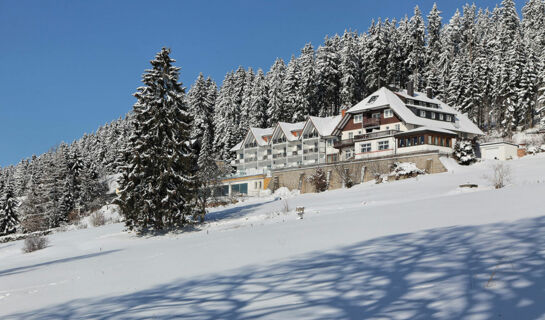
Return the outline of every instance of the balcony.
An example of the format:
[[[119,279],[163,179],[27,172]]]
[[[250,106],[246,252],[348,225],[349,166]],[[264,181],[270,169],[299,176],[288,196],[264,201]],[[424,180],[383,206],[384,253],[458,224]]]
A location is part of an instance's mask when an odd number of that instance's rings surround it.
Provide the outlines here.
[[[285,158],[286,157],[286,153],[277,153],[279,154],[274,154],[273,157],[273,159],[281,158]]]
[[[344,139],[346,140],[336,141],[334,144],[334,148],[340,149],[341,148],[352,146],[354,145],[354,139]]]
[[[312,148],[308,149],[305,149],[303,153],[305,154],[312,153],[316,153],[318,152],[318,148]]]
[[[362,123],[363,127],[367,127],[380,126],[380,119],[378,118],[364,118]]]
[[[358,141],[374,139],[382,137],[391,136],[402,131],[397,130],[383,130],[385,131],[381,131],[363,134],[359,135],[355,135],[354,140]]]

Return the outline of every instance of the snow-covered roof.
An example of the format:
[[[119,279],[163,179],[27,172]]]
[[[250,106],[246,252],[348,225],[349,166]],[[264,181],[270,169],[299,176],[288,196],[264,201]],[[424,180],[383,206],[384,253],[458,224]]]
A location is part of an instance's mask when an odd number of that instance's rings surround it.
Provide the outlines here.
[[[405,90],[394,92],[385,87],[382,87],[348,110],[346,112],[351,114],[366,110],[372,110],[388,106],[398,116],[405,122],[414,125],[445,129],[457,132],[461,132],[482,135],[484,134],[468,117],[441,101],[435,98],[429,98],[423,93],[415,92],[413,96],[409,96]],[[422,101],[439,105],[439,109],[434,109],[435,111],[453,114],[456,118],[456,122],[450,122],[425,118],[415,115],[407,106],[401,98],[402,97],[408,99]],[[431,108],[415,106],[415,107],[427,110]]]
[[[230,149],[230,151],[236,151],[240,150],[243,144],[244,140],[240,142]]]
[[[304,120],[303,122],[291,123],[283,122],[279,122],[277,127],[281,129],[284,133],[288,141],[295,141],[299,139],[299,136],[294,136],[293,132],[302,130],[306,122]]]
[[[414,129],[408,131],[404,131],[397,134],[400,135],[415,133],[428,131],[442,133],[454,135],[456,135],[456,133],[452,131],[444,129],[432,127],[422,126],[423,127],[418,127]]]
[[[250,128],[251,133],[253,134],[255,138],[258,145],[263,146],[268,144],[268,141],[265,140],[264,137],[269,136],[271,136],[274,130],[274,128],[264,128],[266,129],[258,128]]]
[[[342,118],[341,114],[336,116],[328,117],[317,117],[311,116],[310,115],[309,120],[314,126],[320,135],[321,136],[331,136],[337,125],[340,121]]]

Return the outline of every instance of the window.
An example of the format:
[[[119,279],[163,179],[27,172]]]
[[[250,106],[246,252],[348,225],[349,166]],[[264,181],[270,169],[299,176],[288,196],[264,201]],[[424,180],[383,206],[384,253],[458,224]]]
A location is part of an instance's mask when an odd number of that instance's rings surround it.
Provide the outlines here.
[[[426,111],[421,110],[420,113],[420,117],[426,117]]]
[[[432,137],[430,136],[428,136],[428,144],[430,144],[431,146],[432,142]]]
[[[367,102],[367,104],[371,104],[377,100],[378,96],[379,95],[373,95],[375,96],[371,96]]]
[[[431,112],[431,119],[435,119],[436,117],[436,116],[435,112]]]
[[[444,120],[444,115],[440,113],[439,116],[439,120]]]
[[[398,140],[398,147],[405,147],[405,139],[402,138]]]
[[[450,140],[452,139],[448,138],[446,140],[446,146],[449,147],[450,147]]]
[[[400,124],[396,124],[395,126],[395,130],[400,130]]]
[[[362,131],[360,129],[358,132],[358,135],[361,135],[362,133]]]
[[[378,150],[385,150],[389,149],[389,141],[385,140],[387,141],[379,141],[378,144]]]
[[[363,153],[370,152],[371,150],[371,143],[364,143],[362,144],[361,145],[361,153]]]
[[[244,153],[240,153],[239,155],[239,159],[244,159]]]
[[[418,141],[417,137],[413,137],[412,140],[412,145],[418,145]]]
[[[452,122],[452,116],[450,115],[446,115],[446,121],[451,122]]]
[[[346,159],[350,159],[352,156],[352,149],[347,149],[345,153],[345,155]]]
[[[327,146],[330,147],[333,145],[333,140],[331,139],[327,139]]]
[[[421,145],[425,143],[425,139],[424,136],[420,136],[419,143],[420,145],[421,143]]]
[[[435,142],[434,140],[435,143],[433,144],[438,145],[438,137],[436,137],[434,138]]]
[[[348,139],[353,139],[353,132],[349,132],[348,137],[350,138]]]
[[[357,114],[355,115],[354,116],[354,123],[361,123],[363,119],[363,115],[361,114]]]
[[[376,119],[380,119],[380,113],[373,113],[372,116],[372,118]]]
[[[393,111],[390,109],[386,109],[384,112],[384,118],[389,118],[393,117]]]

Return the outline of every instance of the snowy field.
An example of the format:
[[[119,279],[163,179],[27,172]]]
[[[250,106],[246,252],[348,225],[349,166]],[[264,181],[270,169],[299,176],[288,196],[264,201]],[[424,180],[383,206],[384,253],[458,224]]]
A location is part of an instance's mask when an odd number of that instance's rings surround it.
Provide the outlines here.
[[[512,172],[512,182],[506,188],[495,190],[485,176],[492,174],[490,161],[467,167],[460,167],[446,160],[450,172],[379,184],[368,183],[347,189],[288,197],[284,200],[268,197],[214,210],[200,230],[163,236],[139,238],[124,232],[122,223],[51,235],[49,248],[28,254],[21,253],[22,241],[0,244],[0,319],[139,319],[162,318],[211,319],[430,319],[545,319],[545,154],[507,162]],[[305,206],[304,220],[298,219],[294,211],[296,206]],[[480,187],[472,189],[457,188],[462,183],[476,183]]]

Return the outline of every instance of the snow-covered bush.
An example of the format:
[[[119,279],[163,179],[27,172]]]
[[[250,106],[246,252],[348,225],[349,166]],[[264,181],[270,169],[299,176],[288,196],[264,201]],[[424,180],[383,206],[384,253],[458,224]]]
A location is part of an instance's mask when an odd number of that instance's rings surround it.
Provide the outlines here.
[[[317,168],[313,174],[308,178],[308,180],[314,187],[316,192],[322,192],[326,190],[327,190],[327,184],[328,186],[326,174],[322,168]]]
[[[506,164],[502,162],[501,162],[494,164],[492,167],[492,175],[487,177],[490,182],[491,182],[495,189],[499,189],[505,187],[507,183],[511,180],[511,172],[510,167]]]
[[[457,140],[457,141],[454,147],[454,151],[453,155],[459,164],[464,165],[469,165],[475,162],[476,158],[472,141],[468,140]]]
[[[100,211],[96,211],[90,215],[89,220],[92,226],[94,227],[101,226],[105,225],[106,221],[105,215]]]
[[[538,147],[534,146],[531,146],[526,149],[526,151],[529,155],[530,154],[534,155],[540,152],[542,150]]]
[[[23,249],[24,252],[27,253],[39,250],[44,248],[47,247],[48,241],[49,240],[45,237],[40,235],[31,235],[25,239]]]
[[[415,163],[409,162],[396,162],[392,165],[392,169],[390,175],[391,176],[395,176],[396,179],[399,179],[401,177],[414,177],[420,174],[424,174],[426,172],[425,171],[418,168]]]

